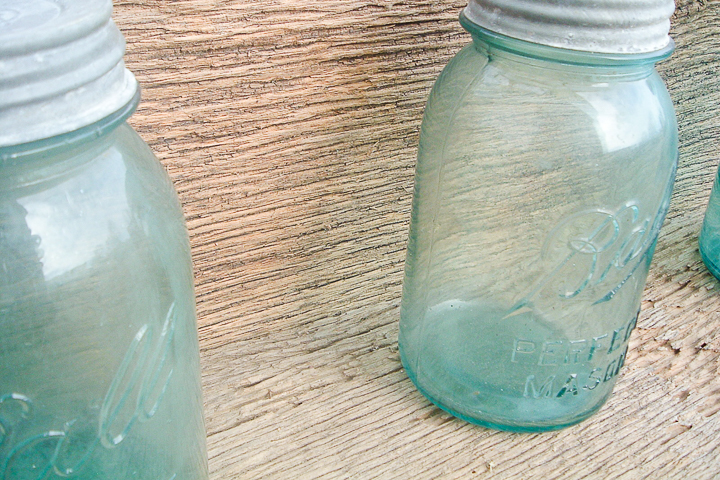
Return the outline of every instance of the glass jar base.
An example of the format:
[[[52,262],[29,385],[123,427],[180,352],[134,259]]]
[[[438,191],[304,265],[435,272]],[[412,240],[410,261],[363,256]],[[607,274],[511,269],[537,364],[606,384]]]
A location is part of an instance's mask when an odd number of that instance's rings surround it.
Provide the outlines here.
[[[580,423],[596,413],[604,404],[608,397],[602,399],[591,407],[575,414],[568,414],[567,408],[548,408],[543,415],[528,415],[527,411],[538,411],[534,404],[530,409],[523,407],[539,401],[535,398],[515,398],[499,395],[497,391],[487,392],[472,391],[454,388],[454,395],[450,396],[439,392],[446,390],[448,386],[457,386],[459,380],[446,376],[441,380],[445,387],[437,385],[437,380],[428,388],[424,387],[426,382],[420,382],[416,373],[409,365],[400,347],[401,360],[408,376],[418,390],[435,405],[449,414],[473,424],[496,430],[520,433],[534,433],[558,430]],[[499,411],[503,410],[503,405],[513,405],[512,411],[525,412],[525,419],[519,416],[515,418],[503,417],[487,413],[494,410]],[[549,399],[545,402],[551,404],[553,400]]]
[[[701,245],[699,249],[701,256],[703,262],[709,271],[718,279],[720,279],[720,269],[716,263],[705,253],[702,247],[702,240]]]
[[[422,393],[441,408],[470,422],[501,430],[534,432],[558,429],[580,422],[598,410],[609,397],[625,356],[622,340],[629,326],[588,339],[581,339],[566,331],[560,324],[534,308],[526,307],[508,315],[509,308],[501,304],[455,299],[440,303],[425,310],[423,328],[408,332],[402,330],[399,342],[401,358],[408,375]]]

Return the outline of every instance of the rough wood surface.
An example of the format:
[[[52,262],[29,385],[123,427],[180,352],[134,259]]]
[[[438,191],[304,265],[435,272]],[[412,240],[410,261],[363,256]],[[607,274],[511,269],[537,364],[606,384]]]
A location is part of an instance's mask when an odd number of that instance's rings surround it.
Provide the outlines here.
[[[671,210],[661,235],[627,365],[610,401],[597,415],[582,424],[554,433],[528,435],[494,432],[459,421],[435,408],[416,391],[400,366],[397,350],[397,327],[418,129],[425,99],[439,70],[469,39],[456,21],[463,2],[332,0],[293,2],[281,0],[118,0],[114,16],[128,42],[127,63],[144,87],[144,100],[131,122],[150,144],[173,178],[186,212],[194,255],[209,449],[212,479],[408,478],[624,478],[720,479],[720,285],[702,265],[697,249],[697,236],[720,153],[720,3],[712,0],[681,0],[671,30],[678,47],[673,57],[659,66],[675,103],[680,124],[681,160]]]

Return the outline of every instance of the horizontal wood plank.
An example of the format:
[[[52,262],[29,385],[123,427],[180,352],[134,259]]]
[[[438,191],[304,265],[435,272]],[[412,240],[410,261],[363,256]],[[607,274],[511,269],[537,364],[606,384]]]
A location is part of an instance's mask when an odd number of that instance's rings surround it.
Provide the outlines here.
[[[127,63],[143,86],[143,103],[130,121],[152,147],[172,177],[186,213],[194,257],[210,464],[213,479],[530,478],[710,479],[720,477],[720,286],[702,265],[697,248],[697,236],[720,155],[720,2],[680,0],[671,29],[678,51],[658,67],[675,102],[680,130],[680,164],[671,209],[661,234],[627,364],[609,403],[592,419],[557,433],[508,434],[475,427],[441,412],[417,392],[402,370],[397,350],[397,326],[419,125],[429,88],[445,64],[469,39],[456,20],[464,2],[321,0],[311,2],[216,0],[116,0],[114,18],[127,38]]]

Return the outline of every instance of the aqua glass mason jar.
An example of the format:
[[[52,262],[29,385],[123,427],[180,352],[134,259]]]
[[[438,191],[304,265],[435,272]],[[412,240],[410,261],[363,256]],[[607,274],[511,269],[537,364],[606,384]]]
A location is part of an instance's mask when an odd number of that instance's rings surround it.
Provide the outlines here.
[[[603,44],[586,32],[572,30],[580,23],[555,17],[552,9],[545,17],[527,17],[515,39],[512,20],[503,29],[503,11],[483,16],[484,1],[473,1],[460,19],[474,41],[452,59],[433,86],[422,121],[401,311],[399,343],[403,365],[418,389],[439,407],[470,422],[503,430],[530,432],[557,429],[582,421],[599,409],[608,398],[625,360],[629,338],[637,320],[642,294],[659,231],[667,212],[677,164],[677,128],[672,102],[653,64],[669,56],[674,47],[665,30],[656,41],[623,51],[625,45]],[[573,35],[561,34],[557,43],[542,31],[566,20]],[[496,1],[511,13],[525,5],[536,7],[544,2]],[[669,18],[673,6],[661,1],[659,17]]]
[[[702,260],[708,269],[716,278],[720,279],[720,169],[716,174],[709,201],[700,233],[699,238],[699,248]]]
[[[70,478],[80,480],[207,480],[207,467],[193,283],[189,246],[183,215],[170,179],[145,143],[125,122],[140,101],[137,83],[123,65],[124,41],[110,18],[112,3],[98,0],[0,0],[0,333],[0,480],[37,480]]]

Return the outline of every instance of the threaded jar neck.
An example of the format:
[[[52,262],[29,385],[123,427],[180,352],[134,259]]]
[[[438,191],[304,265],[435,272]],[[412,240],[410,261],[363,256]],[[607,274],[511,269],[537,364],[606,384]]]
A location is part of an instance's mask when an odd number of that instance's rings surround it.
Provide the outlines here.
[[[472,22],[463,11],[460,16],[460,22],[464,29],[471,34],[477,47],[491,53],[492,51],[503,52],[525,58],[549,62],[560,65],[571,65],[576,66],[619,69],[617,68],[636,69],[640,67],[651,67],[657,62],[668,58],[674,50],[674,42],[670,39],[668,44],[662,49],[646,53],[610,53],[575,50],[545,45],[514,38],[491,31]]]
[[[669,43],[670,18],[675,8],[674,0],[470,0],[464,12],[471,22],[485,29],[510,37],[538,44],[579,51],[628,54],[653,52],[664,49]]]
[[[134,96],[124,105],[119,109],[88,125],[69,132],[18,145],[0,146],[0,168],[18,164],[25,165],[27,160],[36,157],[51,158],[61,151],[71,151],[84,144],[106,136],[128,119],[135,111],[140,100],[140,90],[136,89]]]

